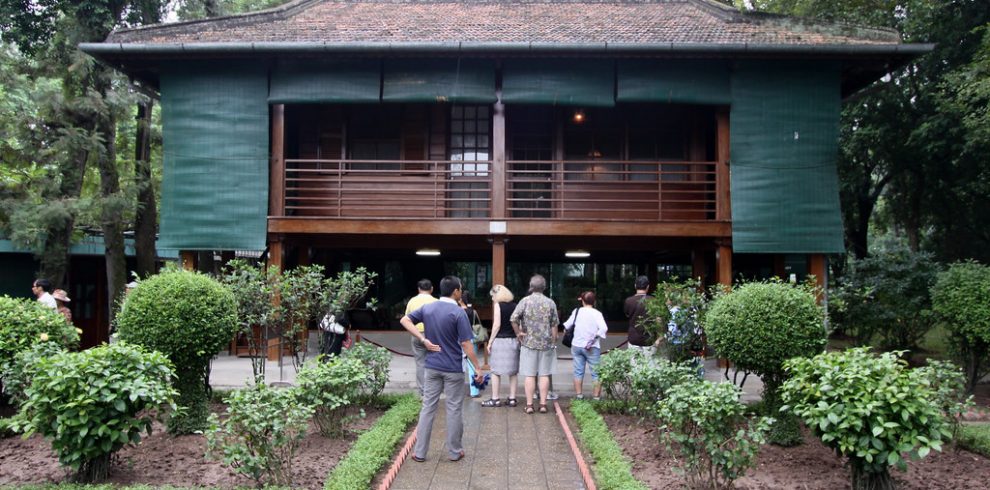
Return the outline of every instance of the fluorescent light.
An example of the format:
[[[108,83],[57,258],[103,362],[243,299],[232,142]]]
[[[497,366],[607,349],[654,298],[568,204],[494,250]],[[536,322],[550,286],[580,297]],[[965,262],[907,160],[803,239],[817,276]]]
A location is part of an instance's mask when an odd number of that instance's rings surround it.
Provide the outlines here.
[[[590,252],[583,250],[570,250],[565,252],[565,257],[572,258],[586,258],[591,256]]]
[[[441,254],[440,250],[436,249],[431,249],[423,248],[425,249],[420,249],[416,251],[416,255],[421,256],[429,256],[431,257],[440,256]]]

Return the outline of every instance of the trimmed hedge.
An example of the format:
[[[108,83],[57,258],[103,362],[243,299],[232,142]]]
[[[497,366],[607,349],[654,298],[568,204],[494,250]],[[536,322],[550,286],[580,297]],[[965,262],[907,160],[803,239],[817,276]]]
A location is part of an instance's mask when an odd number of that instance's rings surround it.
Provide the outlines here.
[[[979,423],[977,424],[965,424],[961,427],[956,441],[959,447],[990,458],[990,423]]]
[[[632,466],[630,462],[614,439],[603,419],[596,411],[594,407],[590,402],[582,400],[573,400],[569,408],[579,427],[579,435],[584,446],[591,454],[595,461],[592,468],[598,488],[603,490],[616,489],[626,490],[641,489],[646,490],[648,487],[634,477],[631,472]]]
[[[324,485],[325,490],[349,490],[368,487],[377,473],[391,458],[411,423],[417,419],[421,406],[420,398],[410,394],[402,397],[381,417],[377,420],[373,427],[360,436],[345,456],[330,473]]]

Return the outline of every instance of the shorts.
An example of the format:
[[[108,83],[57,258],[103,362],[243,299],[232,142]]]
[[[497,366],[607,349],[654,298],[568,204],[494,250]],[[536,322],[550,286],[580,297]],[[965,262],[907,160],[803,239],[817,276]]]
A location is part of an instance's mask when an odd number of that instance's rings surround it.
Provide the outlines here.
[[[524,377],[541,376],[551,376],[556,366],[556,349],[552,348],[544,350],[535,350],[522,346],[520,350],[519,375]]]

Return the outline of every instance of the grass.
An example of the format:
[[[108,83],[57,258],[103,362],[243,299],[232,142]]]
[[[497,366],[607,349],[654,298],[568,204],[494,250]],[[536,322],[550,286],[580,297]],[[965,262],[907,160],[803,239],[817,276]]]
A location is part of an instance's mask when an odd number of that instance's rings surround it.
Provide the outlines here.
[[[990,423],[976,423],[974,424],[964,424],[960,429],[958,437],[956,442],[959,446],[972,452],[980,454],[990,458]]]
[[[577,423],[579,431],[579,436],[585,448],[594,458],[592,468],[598,488],[605,490],[617,489],[626,490],[644,490],[649,488],[632,475],[632,465],[615,440],[601,416],[590,402],[581,400],[574,400],[569,408]]]
[[[324,490],[347,490],[367,488],[377,473],[391,458],[410,425],[418,416],[421,406],[419,398],[412,394],[398,396],[389,396],[386,400],[394,400],[392,407],[375,422],[374,426],[360,436],[347,454],[330,473],[324,485]]]

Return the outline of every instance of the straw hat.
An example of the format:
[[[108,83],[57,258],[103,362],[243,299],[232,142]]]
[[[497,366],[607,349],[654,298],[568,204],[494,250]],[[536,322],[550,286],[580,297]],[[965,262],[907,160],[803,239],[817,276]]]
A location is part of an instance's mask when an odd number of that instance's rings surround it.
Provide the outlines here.
[[[66,291],[61,289],[57,289],[52,292],[52,297],[56,300],[64,302],[71,302],[70,298],[67,295]]]

